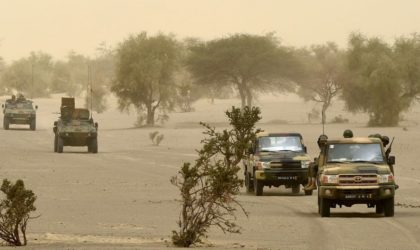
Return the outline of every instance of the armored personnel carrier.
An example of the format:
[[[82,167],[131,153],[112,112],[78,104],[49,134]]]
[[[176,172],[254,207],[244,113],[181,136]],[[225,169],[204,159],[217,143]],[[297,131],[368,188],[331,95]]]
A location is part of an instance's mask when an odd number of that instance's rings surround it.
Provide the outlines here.
[[[61,103],[60,113],[61,115],[59,119],[55,121],[53,131],[55,135],[54,138],[54,152],[62,153],[64,146],[87,146],[89,153],[98,153],[98,123],[94,122],[92,117],[88,109],[75,108],[75,99],[63,97]]]
[[[22,95],[19,95],[17,99],[13,94],[11,99],[6,100],[5,104],[2,104],[3,111],[4,115],[3,122],[3,128],[7,131],[9,128],[10,124],[28,124],[31,130],[36,130],[36,112],[37,106],[34,107],[32,101],[27,99]]]

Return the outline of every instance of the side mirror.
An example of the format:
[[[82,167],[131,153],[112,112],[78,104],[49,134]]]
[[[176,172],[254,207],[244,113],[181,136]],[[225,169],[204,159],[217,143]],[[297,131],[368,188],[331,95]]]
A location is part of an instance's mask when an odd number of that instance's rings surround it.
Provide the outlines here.
[[[98,129],[98,124],[99,123],[95,122],[95,128]]]
[[[388,159],[388,164],[391,165],[395,165],[395,156],[389,156]]]
[[[248,154],[254,154],[254,150],[252,146],[248,148]]]
[[[303,150],[306,154],[307,152],[307,147],[305,146],[303,146]]]

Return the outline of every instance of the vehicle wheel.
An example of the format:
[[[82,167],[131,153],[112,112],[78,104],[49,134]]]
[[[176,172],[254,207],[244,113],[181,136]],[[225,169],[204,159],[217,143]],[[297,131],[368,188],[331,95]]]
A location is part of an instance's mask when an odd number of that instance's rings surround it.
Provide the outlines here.
[[[254,185],[251,181],[250,173],[246,172],[245,175],[245,182],[246,190],[249,194],[250,193],[254,191]]]
[[[320,198],[320,209],[321,217],[330,217],[330,200],[324,198]]]
[[[393,197],[388,199],[387,199],[383,201],[383,204],[385,217],[393,217],[394,215],[394,199]]]
[[[56,134],[54,137],[54,152],[57,152],[58,150],[58,137]]]
[[[90,142],[90,152],[94,153],[98,153],[98,145],[97,138],[93,138]],[[89,150],[89,145],[88,148]]]
[[[375,207],[375,210],[376,214],[383,214],[384,212],[384,206],[382,201],[378,201]]]
[[[300,192],[300,184],[295,184],[293,185],[292,186],[292,193],[295,194],[299,194]]]
[[[63,139],[59,136],[58,135],[57,142],[57,151],[58,153],[62,153],[63,151],[64,143]]]
[[[304,190],[306,196],[311,196],[313,194],[313,190]]]
[[[254,176],[254,191],[256,196],[262,196],[263,194],[263,186],[264,186],[262,182],[257,180]]]
[[[7,130],[9,129],[9,121],[6,117],[4,118],[3,127],[6,131]]]
[[[36,120],[35,119],[31,121],[30,125],[30,129],[34,131],[36,130]]]
[[[318,200],[317,198],[318,202],[318,214],[321,214],[320,199],[319,194],[318,196]]]

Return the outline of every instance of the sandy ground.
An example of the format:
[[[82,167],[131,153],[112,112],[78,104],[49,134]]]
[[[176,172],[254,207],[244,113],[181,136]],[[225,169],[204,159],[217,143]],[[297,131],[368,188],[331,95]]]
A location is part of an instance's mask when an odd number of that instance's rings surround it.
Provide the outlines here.
[[[99,144],[99,154],[86,154],[86,148],[66,147],[64,154],[53,153],[53,138],[52,125],[57,116],[60,99],[56,98],[35,100],[38,105],[38,131],[27,130],[25,126],[14,126],[8,131],[0,129],[0,176],[12,180],[22,178],[27,186],[37,194],[38,198],[36,203],[38,219],[31,221],[28,229],[29,249],[172,249],[170,242],[171,231],[177,229],[176,221],[180,210],[178,190],[168,182],[171,176],[175,175],[183,162],[195,160],[195,149],[200,147],[202,129],[196,124],[200,121],[212,122],[221,128],[227,124],[223,111],[239,103],[237,99],[217,100],[213,105],[204,99],[194,105],[196,111],[189,113],[173,113],[169,122],[160,128],[132,129],[136,113],[122,114],[116,109],[115,100],[110,100],[109,111],[94,116],[100,127]],[[322,218],[318,215],[316,196],[292,195],[290,190],[280,188],[266,189],[263,197],[256,197],[242,192],[239,199],[250,214],[249,218],[239,213],[237,222],[243,229],[240,235],[226,235],[217,230],[212,230],[203,248],[218,249],[242,248],[247,249],[420,249],[420,168],[417,160],[420,144],[419,116],[420,106],[416,106],[407,113],[400,127],[390,128],[366,128],[367,115],[353,115],[344,111],[342,103],[337,103],[328,113],[330,118],[339,114],[351,120],[349,124],[328,124],[325,132],[331,137],[339,137],[345,128],[351,128],[356,135],[364,136],[378,132],[395,138],[393,153],[397,159],[395,170],[400,188],[397,192],[395,218],[386,218],[375,215],[374,210],[361,205],[350,208],[333,209],[331,218]],[[261,96],[257,103],[262,109],[263,121],[258,125],[267,131],[288,132],[295,131],[303,134],[311,156],[315,157],[318,152],[316,140],[321,131],[320,124],[306,124],[307,113],[312,109],[313,103],[305,103],[293,95]],[[166,135],[160,147],[153,146],[149,138],[149,133],[156,130]]]

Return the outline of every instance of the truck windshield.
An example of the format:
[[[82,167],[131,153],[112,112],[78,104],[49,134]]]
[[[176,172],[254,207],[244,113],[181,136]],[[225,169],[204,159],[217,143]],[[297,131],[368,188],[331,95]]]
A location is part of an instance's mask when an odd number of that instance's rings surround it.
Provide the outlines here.
[[[272,152],[283,151],[303,151],[303,146],[301,140],[301,138],[297,136],[263,136],[265,137],[260,137],[258,140],[258,151],[268,151]]]
[[[328,151],[327,154],[327,162],[367,162],[382,163],[384,162],[384,158],[382,154],[381,145],[377,143],[373,144],[331,144],[327,146]]]

